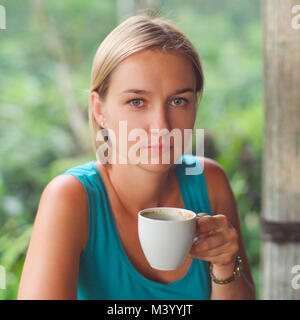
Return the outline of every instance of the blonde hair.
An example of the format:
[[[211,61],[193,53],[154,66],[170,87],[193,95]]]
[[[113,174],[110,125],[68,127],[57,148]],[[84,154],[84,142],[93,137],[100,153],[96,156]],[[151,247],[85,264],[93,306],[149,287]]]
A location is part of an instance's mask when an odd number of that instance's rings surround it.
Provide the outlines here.
[[[109,33],[99,46],[94,57],[92,68],[90,92],[97,91],[101,99],[104,101],[107,93],[112,72],[121,61],[136,52],[147,49],[154,49],[158,48],[164,52],[175,51],[184,55],[192,62],[193,67],[196,78],[196,84],[197,100],[202,97],[204,80],[200,59],[196,49],[187,37],[174,25],[166,19],[147,13],[141,14],[129,17]],[[97,132],[103,128],[99,125],[94,116],[90,104],[89,109],[89,120],[90,132],[95,153],[104,142],[102,141],[96,141]]]

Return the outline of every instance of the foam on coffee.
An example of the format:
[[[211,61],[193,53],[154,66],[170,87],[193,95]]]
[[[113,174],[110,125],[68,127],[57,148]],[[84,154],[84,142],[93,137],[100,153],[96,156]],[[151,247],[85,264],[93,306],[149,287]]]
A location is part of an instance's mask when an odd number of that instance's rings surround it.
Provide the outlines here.
[[[179,211],[172,212],[168,212],[163,210],[159,210],[155,211],[151,211],[143,213],[143,216],[148,218],[158,220],[177,221],[181,221],[189,219],[193,217],[193,215],[185,212]]]

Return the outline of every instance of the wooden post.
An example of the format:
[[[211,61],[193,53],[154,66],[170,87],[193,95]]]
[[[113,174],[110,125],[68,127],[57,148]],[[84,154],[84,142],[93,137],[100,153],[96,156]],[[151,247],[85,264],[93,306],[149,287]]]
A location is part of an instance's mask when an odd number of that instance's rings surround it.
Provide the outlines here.
[[[267,1],[262,1],[264,32],[264,87],[265,109],[264,144],[263,167],[263,193],[261,231],[263,240],[261,253],[262,257],[261,274],[261,299],[300,299],[300,257],[300,5],[300,0],[275,0]]]

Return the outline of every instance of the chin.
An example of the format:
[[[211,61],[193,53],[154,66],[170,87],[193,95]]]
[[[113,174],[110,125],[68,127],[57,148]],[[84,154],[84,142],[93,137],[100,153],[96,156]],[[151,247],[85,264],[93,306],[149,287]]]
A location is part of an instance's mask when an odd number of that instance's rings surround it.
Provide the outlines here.
[[[161,164],[147,164],[139,163],[136,165],[144,170],[151,172],[157,172],[155,173],[165,172],[172,168],[173,164],[174,163],[165,164],[159,163]]]
[[[169,157],[165,155],[164,159],[162,154],[157,155],[153,155],[153,156],[152,160],[150,156],[147,157],[149,158],[141,158],[141,161],[137,164],[136,165],[145,170],[153,172],[163,172],[167,171],[171,168],[172,168],[175,162],[175,157],[173,153],[171,153]],[[176,158],[180,157],[178,156],[178,154]]]

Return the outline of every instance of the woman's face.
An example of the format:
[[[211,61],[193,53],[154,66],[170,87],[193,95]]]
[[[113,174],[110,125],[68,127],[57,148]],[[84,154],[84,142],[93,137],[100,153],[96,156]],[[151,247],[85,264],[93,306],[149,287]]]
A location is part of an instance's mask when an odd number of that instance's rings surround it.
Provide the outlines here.
[[[91,101],[95,118],[99,122],[104,120],[104,127],[114,131],[116,139],[116,159],[119,164],[119,154],[129,162],[126,163],[132,163],[131,156],[141,157],[141,161],[137,165],[148,170],[164,170],[171,166],[178,157],[183,153],[184,141],[184,129],[193,129],[196,113],[196,80],[191,62],[185,57],[177,53],[165,53],[157,50],[144,50],[130,56],[121,62],[112,73],[110,83],[105,101],[99,100],[97,92],[91,95]],[[148,149],[147,146],[160,145],[170,145],[165,153],[170,154],[170,160],[167,164],[161,160],[164,153],[156,149]],[[180,134],[179,138],[181,141],[171,138],[173,129],[177,129]],[[124,120],[123,125],[127,125],[127,140],[124,136],[124,130],[118,125]],[[139,138],[130,138],[130,132],[138,134]],[[124,141],[124,137],[127,141],[127,147]],[[118,146],[123,147],[121,151]]]

